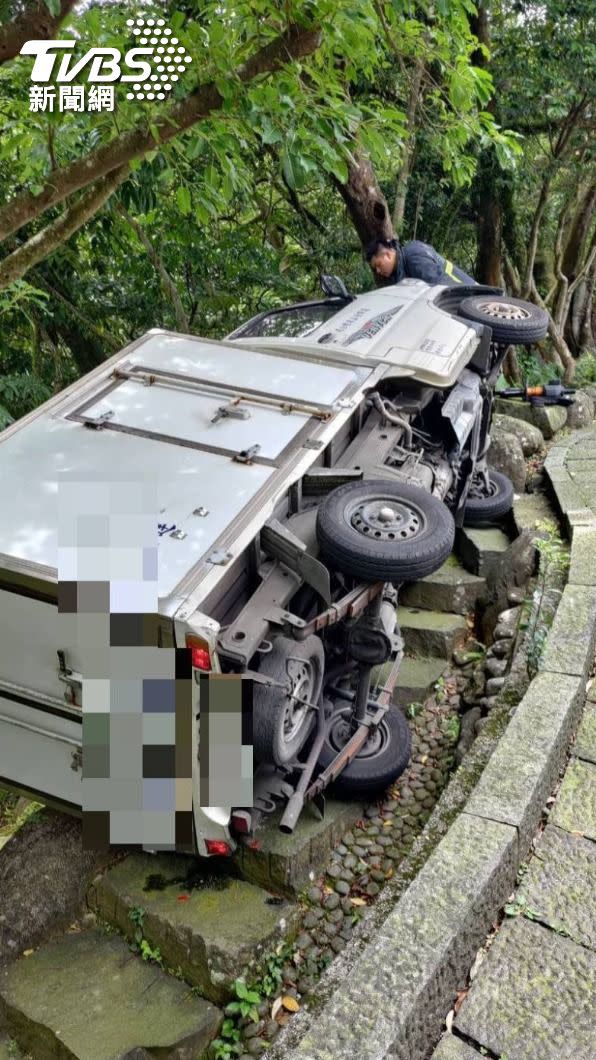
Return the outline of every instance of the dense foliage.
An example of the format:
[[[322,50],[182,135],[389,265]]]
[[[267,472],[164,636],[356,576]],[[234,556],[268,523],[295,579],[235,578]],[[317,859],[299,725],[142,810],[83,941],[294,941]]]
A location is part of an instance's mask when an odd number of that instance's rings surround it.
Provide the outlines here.
[[[118,86],[114,113],[32,112],[29,108],[31,58],[19,56],[21,42],[40,34],[26,19],[44,13],[48,38],[76,36],[82,46],[129,47],[130,3],[11,0],[0,4],[0,92],[2,97],[0,155],[0,426],[26,411],[150,327],[161,326],[220,338],[259,309],[312,294],[320,271],[340,273],[353,290],[372,284],[360,247],[372,220],[358,198],[364,187],[387,208],[384,223],[405,238],[425,239],[478,276],[547,303],[553,315],[553,332],[543,354],[569,373],[572,356],[593,345],[594,237],[595,186],[593,149],[594,15],[589,0],[541,4],[495,0],[477,9],[470,0],[221,0],[137,5],[143,17],[164,17],[193,59],[164,102],[139,103]]]

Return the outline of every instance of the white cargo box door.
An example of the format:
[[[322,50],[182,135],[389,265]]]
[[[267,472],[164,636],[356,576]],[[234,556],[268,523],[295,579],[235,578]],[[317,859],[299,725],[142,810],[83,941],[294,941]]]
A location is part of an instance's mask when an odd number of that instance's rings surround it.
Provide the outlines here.
[[[236,402],[231,395],[202,392],[173,385],[164,379],[147,386],[133,378],[121,381],[102,398],[85,406],[84,415],[87,420],[103,421],[113,429],[136,431],[146,436],[203,447],[214,452],[227,452],[230,456],[256,448],[255,455],[260,460],[275,460],[309,422],[309,415],[295,411],[285,413],[278,407],[269,407],[251,402],[248,397]]]

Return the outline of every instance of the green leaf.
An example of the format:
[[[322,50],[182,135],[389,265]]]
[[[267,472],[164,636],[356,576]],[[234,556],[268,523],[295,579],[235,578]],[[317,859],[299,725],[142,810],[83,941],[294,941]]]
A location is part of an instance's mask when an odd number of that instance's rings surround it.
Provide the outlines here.
[[[178,207],[182,216],[187,216],[190,214],[192,206],[192,200],[189,188],[185,185],[179,185],[176,192],[176,199]]]
[[[46,5],[53,17],[58,17],[60,13],[60,0],[45,0]]]

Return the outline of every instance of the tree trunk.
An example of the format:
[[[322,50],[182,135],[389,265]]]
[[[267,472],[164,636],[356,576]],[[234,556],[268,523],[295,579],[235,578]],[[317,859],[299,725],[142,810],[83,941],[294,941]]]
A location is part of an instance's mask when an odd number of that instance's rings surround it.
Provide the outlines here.
[[[402,231],[406,198],[416,143],[416,116],[420,95],[425,66],[422,60],[418,59],[415,65],[408,100],[406,126],[407,134],[403,149],[403,156],[396,180],[396,190],[392,221],[395,233],[400,236]]]
[[[349,174],[347,183],[343,184],[333,180],[346,205],[347,209],[363,247],[375,238],[386,239],[394,238],[390,213],[384,196],[380,188],[370,161],[357,148],[349,165]]]
[[[566,241],[561,264],[561,271],[566,276],[569,283],[573,282],[576,277],[580,267],[584,244],[590,230],[596,199],[596,185],[591,185],[581,198],[570,226]]]
[[[502,248],[503,214],[496,189],[497,183],[496,177],[501,174],[493,151],[489,149],[481,158],[478,169],[477,228],[477,258],[474,278],[480,283],[503,288],[504,284],[501,264]]]
[[[581,317],[578,330],[579,332],[579,348],[582,350],[594,350],[596,347],[596,336],[594,330],[594,315],[596,311],[596,307],[594,303],[596,292],[596,258],[586,276],[585,293]]]
[[[501,261],[502,253],[503,212],[499,194],[504,181],[504,175],[499,165],[494,149],[489,147],[480,156],[476,177],[477,245],[477,257],[475,271],[475,277],[479,283],[500,287],[504,286]],[[470,26],[480,45],[490,49],[490,34],[487,5],[479,2],[476,15],[470,18]],[[488,68],[488,61],[484,49],[478,48],[471,57],[474,65],[483,69]],[[494,94],[486,105],[486,110],[492,114],[496,114],[496,100]]]

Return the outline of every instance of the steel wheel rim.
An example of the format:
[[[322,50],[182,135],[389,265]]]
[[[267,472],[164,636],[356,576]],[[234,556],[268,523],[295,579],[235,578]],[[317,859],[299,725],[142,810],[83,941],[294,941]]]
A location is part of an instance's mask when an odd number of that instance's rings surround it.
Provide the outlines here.
[[[290,665],[295,665],[294,673],[289,673],[291,684],[284,711],[282,732],[284,742],[289,743],[298,735],[305,721],[309,708],[306,704],[310,701],[314,684],[314,677],[311,666],[306,661],[290,660]]]
[[[499,488],[494,479],[490,478],[489,481],[489,486],[488,490],[484,489],[481,483],[473,487],[470,491],[470,498],[482,499],[493,498],[497,496],[499,492]]]
[[[359,760],[371,760],[382,755],[385,751],[389,744],[389,733],[386,721],[382,719],[378,725],[370,730],[369,738],[355,757]],[[341,752],[353,733],[350,716],[338,715],[330,724],[328,735],[329,744],[335,753]]]
[[[510,321],[529,319],[531,314],[521,306],[506,302],[490,301],[479,303],[479,308],[488,316],[497,320]]]
[[[380,495],[355,500],[346,510],[345,517],[351,527],[360,535],[371,540],[400,542],[413,539],[426,529],[426,517],[418,506],[409,502]]]

